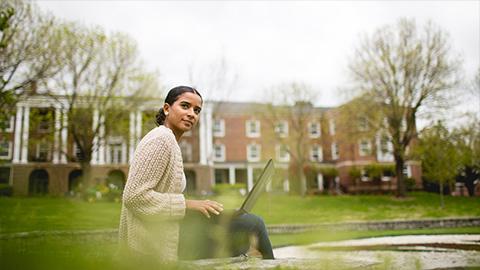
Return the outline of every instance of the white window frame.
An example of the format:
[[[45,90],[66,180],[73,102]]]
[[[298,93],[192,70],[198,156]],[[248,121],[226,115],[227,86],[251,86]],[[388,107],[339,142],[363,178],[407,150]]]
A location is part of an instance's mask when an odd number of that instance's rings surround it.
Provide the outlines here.
[[[259,120],[247,120],[246,123],[246,136],[250,138],[256,138],[260,137],[261,132],[260,131],[261,125]],[[256,130],[251,130],[252,124],[254,125]]]
[[[309,122],[308,125],[308,133],[310,138],[319,138],[321,135],[321,127],[319,122],[317,121],[313,122]],[[315,132],[312,132],[313,131]]]
[[[247,160],[251,162],[255,162],[260,161],[261,157],[261,145],[254,143],[250,143],[252,144],[247,145]],[[252,156],[253,151],[252,147],[255,147],[257,152],[257,156]]]
[[[79,161],[80,159],[78,154],[81,154],[79,153],[77,154],[78,149],[79,151],[79,147],[78,147],[76,142],[73,142],[72,147],[72,155],[75,159],[75,160]]]
[[[277,144],[275,147],[277,160],[280,162],[289,162],[290,160],[290,154],[287,150],[288,148],[286,145],[282,144]]]
[[[224,137],[225,135],[225,123],[224,119],[214,119],[213,122],[213,127],[212,125],[213,132],[212,132],[214,137]]]
[[[9,126],[5,128],[4,132],[7,133],[12,133],[14,128],[14,116],[10,116],[9,120],[6,122],[10,125]]]
[[[359,155],[363,157],[364,156],[368,156],[372,154],[372,145],[370,140],[366,139],[362,139],[358,141],[359,151]]]
[[[222,162],[226,160],[226,148],[224,144],[214,144],[213,149],[213,160],[217,162]],[[217,154],[220,154],[218,157]]]
[[[321,146],[316,144],[314,145],[312,145],[310,149],[310,160],[313,162],[322,162],[323,160],[323,151]],[[317,155],[316,156],[318,157],[315,157],[315,151]]]
[[[36,144],[35,159],[39,159],[40,157],[40,149],[42,145],[46,145],[47,147],[47,151],[46,162],[50,161],[51,157],[51,146],[49,142],[41,141]]]
[[[335,135],[336,131],[335,119],[334,121],[334,119],[330,119],[329,122],[329,131],[330,135],[333,135],[331,136]]]
[[[338,160],[340,156],[338,145],[336,142],[332,142],[331,147],[331,152],[332,160]]]
[[[283,120],[277,122],[274,129],[276,135],[277,134],[280,138],[284,138],[288,137],[289,130],[288,123],[287,121]]]
[[[111,164],[122,164],[123,162],[122,158],[123,150],[122,144],[116,143],[110,143],[109,146],[109,150],[108,148],[109,152],[110,150],[108,163]]]
[[[365,132],[369,130],[369,126],[368,119],[365,117],[359,117],[358,122],[358,130],[362,132]]]
[[[2,159],[6,160],[11,159],[12,155],[12,145],[13,147],[12,141],[2,140],[1,143],[2,144],[8,143],[8,147],[7,150],[8,152],[6,156],[1,154],[0,159]],[[2,146],[0,146],[0,147],[4,147]]]
[[[377,159],[380,161],[392,161],[394,160],[393,155],[393,145],[389,136],[385,133],[379,133],[377,136]],[[386,144],[383,144],[383,138],[387,138]],[[382,151],[384,149],[387,151]]]

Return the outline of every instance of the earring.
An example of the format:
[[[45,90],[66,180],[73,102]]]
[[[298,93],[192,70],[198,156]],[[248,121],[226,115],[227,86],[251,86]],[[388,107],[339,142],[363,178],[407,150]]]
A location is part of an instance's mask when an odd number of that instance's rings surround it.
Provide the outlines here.
[[[165,116],[168,116],[168,112],[164,112]]]

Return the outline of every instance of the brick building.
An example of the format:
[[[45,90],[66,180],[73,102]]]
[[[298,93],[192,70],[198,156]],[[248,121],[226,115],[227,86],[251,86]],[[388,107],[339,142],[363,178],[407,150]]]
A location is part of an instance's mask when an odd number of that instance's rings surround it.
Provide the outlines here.
[[[230,102],[216,103],[205,102],[198,126],[183,136],[179,144],[182,149],[188,192],[207,193],[218,183],[243,183],[249,190],[253,185],[254,179],[269,158],[274,158],[277,168],[272,185],[267,188],[282,192],[294,191],[298,181],[291,173],[293,161],[298,158],[291,154],[295,148],[304,147],[304,169],[307,179],[307,192],[312,193],[328,191],[342,192],[384,191],[396,189],[395,178],[387,168],[376,177],[368,176],[368,167],[377,166],[392,167],[391,144],[380,134],[353,142],[344,140],[339,134],[335,117],[337,108],[321,108],[308,105],[308,113],[300,128],[296,118],[283,112],[272,118],[267,104]],[[47,194],[60,195],[67,194],[75,188],[82,173],[79,165],[76,146],[69,131],[65,107],[61,97],[54,98],[38,95],[23,98],[16,106],[16,110],[0,138],[0,183],[12,184],[15,195]],[[95,182],[124,184],[128,170],[128,165],[137,143],[154,125],[154,116],[162,103],[161,99],[148,101],[135,111],[126,112],[126,118],[114,120],[128,122],[128,133],[105,136],[105,126],[94,139],[98,146],[92,154],[92,173]],[[403,173],[415,181],[416,188],[420,188],[421,170],[419,162],[408,161]],[[98,112],[93,111],[91,123],[99,123]]]

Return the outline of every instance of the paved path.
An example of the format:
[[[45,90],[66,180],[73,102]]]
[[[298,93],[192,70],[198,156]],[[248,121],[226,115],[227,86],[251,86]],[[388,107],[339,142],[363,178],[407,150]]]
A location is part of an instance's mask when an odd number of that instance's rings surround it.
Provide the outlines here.
[[[325,242],[313,244],[305,246],[292,246],[275,249],[274,253],[277,258],[282,259],[290,258],[319,259],[327,266],[323,269],[334,269],[333,265],[343,264],[344,268],[350,268],[362,263],[378,265],[393,269],[438,269],[447,268],[480,266],[480,235],[413,235],[407,236],[383,237],[333,242]],[[471,250],[454,249],[452,245],[459,245],[459,244]]]

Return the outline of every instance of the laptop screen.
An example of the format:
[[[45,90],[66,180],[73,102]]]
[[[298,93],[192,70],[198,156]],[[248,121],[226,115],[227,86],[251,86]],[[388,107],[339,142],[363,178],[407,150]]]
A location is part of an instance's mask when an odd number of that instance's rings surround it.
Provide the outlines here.
[[[271,176],[273,175],[274,169],[273,161],[274,160],[270,159],[259,177],[251,191],[248,193],[247,197],[242,205],[240,209],[241,210],[248,212],[252,209],[260,195],[265,189],[266,185],[270,182]]]

